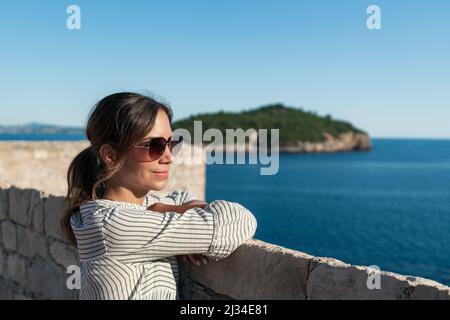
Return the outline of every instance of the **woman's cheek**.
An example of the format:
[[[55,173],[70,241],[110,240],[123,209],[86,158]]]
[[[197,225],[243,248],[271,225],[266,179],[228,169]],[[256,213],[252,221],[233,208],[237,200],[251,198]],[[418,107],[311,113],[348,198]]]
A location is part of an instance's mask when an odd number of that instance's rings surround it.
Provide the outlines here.
[[[139,176],[143,177],[144,180],[148,182],[149,181],[153,181],[155,178],[152,173],[152,171],[157,170],[152,166],[146,166],[140,169],[142,174]]]

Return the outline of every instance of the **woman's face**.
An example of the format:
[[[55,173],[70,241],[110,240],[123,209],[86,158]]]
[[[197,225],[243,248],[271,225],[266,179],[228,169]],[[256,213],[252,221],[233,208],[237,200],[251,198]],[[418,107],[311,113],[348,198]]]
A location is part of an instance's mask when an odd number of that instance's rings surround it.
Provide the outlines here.
[[[140,148],[130,148],[125,157],[125,161],[123,166],[114,176],[109,179],[109,185],[114,186],[121,186],[133,191],[137,195],[147,194],[150,190],[158,191],[163,189],[167,186],[169,172],[172,161],[172,154],[167,146],[162,156],[158,159],[151,161],[148,158],[148,149]],[[145,138],[138,142],[138,144],[145,142],[154,137],[163,137],[167,140],[172,137],[172,132],[168,116],[164,110],[158,109],[153,129]]]

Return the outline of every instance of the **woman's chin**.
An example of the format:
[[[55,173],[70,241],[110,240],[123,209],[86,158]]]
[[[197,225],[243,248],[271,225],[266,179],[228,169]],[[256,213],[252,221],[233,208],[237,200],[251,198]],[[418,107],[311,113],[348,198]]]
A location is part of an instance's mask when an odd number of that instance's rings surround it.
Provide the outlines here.
[[[159,191],[164,189],[167,185],[167,180],[163,181],[153,183],[151,186],[148,187],[152,190]]]

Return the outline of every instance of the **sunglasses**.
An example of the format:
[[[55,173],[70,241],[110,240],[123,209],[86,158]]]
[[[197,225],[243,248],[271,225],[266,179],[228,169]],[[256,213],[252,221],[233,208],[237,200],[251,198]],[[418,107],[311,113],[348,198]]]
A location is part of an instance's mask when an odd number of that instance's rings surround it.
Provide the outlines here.
[[[183,139],[182,135],[175,140],[172,140],[172,137],[167,140],[162,137],[157,137],[149,139],[149,140],[134,146],[125,146],[131,148],[147,149],[148,151],[142,161],[154,161],[158,159],[163,155],[168,145],[172,156],[176,156],[180,152],[182,144]],[[110,143],[116,145],[116,143]]]

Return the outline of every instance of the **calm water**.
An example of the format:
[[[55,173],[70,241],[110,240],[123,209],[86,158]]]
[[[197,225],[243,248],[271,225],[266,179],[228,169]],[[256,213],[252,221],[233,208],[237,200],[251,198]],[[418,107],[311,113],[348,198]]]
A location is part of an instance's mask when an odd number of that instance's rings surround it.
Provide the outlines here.
[[[9,141],[15,140],[36,141],[48,140],[55,141],[75,141],[84,140],[87,138],[83,135],[76,135],[54,134],[6,134],[2,133],[4,134],[0,134],[0,141],[4,140]]]
[[[280,171],[274,176],[261,176],[259,165],[208,165],[207,170],[207,200],[222,199],[240,202],[251,210],[259,220],[256,238],[315,255],[333,257],[348,263],[363,265],[377,265],[383,270],[426,277],[450,285],[450,141],[428,140],[395,140],[375,139],[373,151],[366,153],[351,153],[304,155],[280,155]]]

